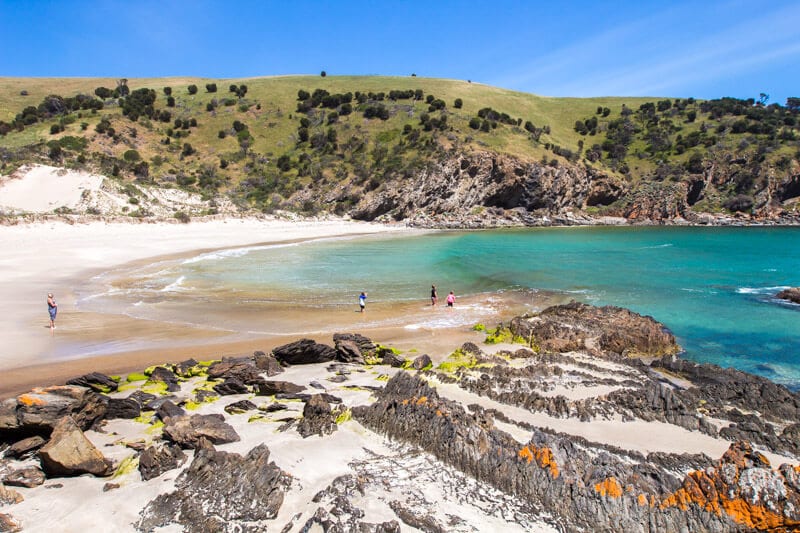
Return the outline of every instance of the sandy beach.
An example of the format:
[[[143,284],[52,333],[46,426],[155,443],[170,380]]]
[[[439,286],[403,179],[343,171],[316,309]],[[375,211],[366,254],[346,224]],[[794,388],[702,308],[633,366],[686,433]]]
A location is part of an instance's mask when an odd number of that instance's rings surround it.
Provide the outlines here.
[[[87,363],[72,355],[69,362],[59,358],[59,350],[65,342],[79,343],[81,339],[104,340],[117,356],[102,357],[104,353],[94,353],[97,365],[110,372],[141,367],[143,363],[160,361],[165,358],[164,350],[146,349],[149,342],[162,345],[167,342],[177,348],[176,357],[180,357],[180,346],[194,346],[198,355],[213,355],[201,346],[215,340],[213,354],[227,355],[257,346],[270,347],[262,343],[250,342],[226,348],[221,346],[218,332],[132,319],[118,315],[111,316],[78,312],[72,288],[95,274],[117,266],[155,257],[182,254],[192,251],[333,237],[410,231],[404,227],[335,220],[310,220],[296,221],[273,218],[229,218],[222,220],[194,221],[189,224],[164,222],[118,223],[95,221],[84,223],[57,221],[0,226],[0,245],[4,251],[0,264],[0,289],[4,296],[0,310],[0,331],[6,348],[0,355],[0,364],[5,370],[0,389],[0,396],[34,385],[54,383],[87,367]],[[59,306],[56,330],[51,335],[45,302],[48,291],[53,293]],[[115,342],[127,343],[123,349],[112,347]]]

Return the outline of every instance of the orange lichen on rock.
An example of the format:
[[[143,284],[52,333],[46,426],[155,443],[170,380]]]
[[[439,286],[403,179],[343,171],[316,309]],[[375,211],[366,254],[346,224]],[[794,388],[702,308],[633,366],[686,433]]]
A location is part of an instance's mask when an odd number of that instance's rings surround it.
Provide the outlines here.
[[[553,479],[559,478],[559,471],[557,463],[550,448],[538,448],[529,444],[521,449],[518,453],[518,456],[530,463],[535,459],[538,465],[543,468],[548,468]]]
[[[23,394],[17,397],[18,403],[27,406],[41,406],[46,405],[46,401],[41,398],[34,395],[28,394]]]
[[[594,490],[602,496],[608,496],[614,498],[618,498],[622,496],[623,492],[622,487],[617,479],[613,477],[609,477],[594,485]]]
[[[416,405],[422,405],[427,403],[427,398],[426,396],[422,396],[416,401]]]
[[[754,451],[747,443],[734,443],[715,466],[704,471],[694,471],[685,476],[682,487],[661,501],[660,508],[676,507],[686,511],[690,505],[696,505],[705,510],[721,516],[725,513],[735,522],[754,529],[780,532],[785,531],[796,531],[800,526],[800,518],[789,510],[792,506],[783,509],[785,501],[788,506],[791,500],[797,501],[797,497],[785,484],[784,478],[769,468],[769,462],[763,455]],[[783,484],[786,490],[784,494],[779,488],[772,497],[763,494],[753,480],[762,479],[761,487],[769,487],[775,490],[775,486]],[[757,491],[754,498],[753,490]]]
[[[642,493],[638,495],[638,503],[640,506],[644,506],[648,505],[649,501],[646,495]]]

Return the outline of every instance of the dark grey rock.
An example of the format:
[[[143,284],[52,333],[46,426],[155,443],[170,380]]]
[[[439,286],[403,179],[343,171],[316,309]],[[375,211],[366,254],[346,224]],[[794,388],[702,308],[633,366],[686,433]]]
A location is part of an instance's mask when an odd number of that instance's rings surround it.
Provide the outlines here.
[[[141,406],[139,402],[129,397],[124,399],[114,398],[109,398],[107,405],[106,419],[132,419],[141,415]]]
[[[149,531],[172,524],[180,524],[186,531],[207,532],[260,531],[273,530],[273,522],[282,504],[289,476],[281,471],[273,462],[269,462],[269,449],[263,444],[252,449],[244,458],[238,454],[215,451],[211,446],[203,445],[197,450],[190,466],[176,479],[174,492],[161,495],[150,502],[140,514],[140,519],[135,526],[138,531]]]
[[[192,376],[194,368],[198,365],[198,361],[192,358],[182,361],[174,365],[174,372],[179,376],[184,378],[188,378]]]
[[[251,392],[249,388],[241,381],[234,377],[229,377],[224,382],[214,385],[213,390],[221,395],[225,395],[246,394]]]
[[[224,380],[234,379],[244,384],[254,384],[262,381],[261,371],[250,358],[245,358],[241,359],[225,359],[210,366],[208,370],[208,377],[211,379],[226,379]]]
[[[284,371],[277,359],[272,354],[266,354],[262,351],[255,351],[253,357],[256,367],[261,371],[271,377],[281,373]]]
[[[156,395],[137,390],[130,394],[126,399],[132,400],[138,403],[141,409],[145,407],[152,401],[157,399]]]
[[[176,392],[180,390],[180,387],[177,375],[171,370],[162,366],[156,366],[149,377],[149,381],[154,382],[160,382],[165,383],[169,392]]]
[[[65,416],[56,425],[47,444],[38,451],[43,470],[50,476],[71,476],[87,473],[99,476],[106,475],[110,470],[110,464],[97,449],[85,436],[73,419],[69,416]]]
[[[231,426],[226,423],[223,415],[210,415],[201,415],[169,417],[166,421],[163,429],[164,437],[169,440],[178,444],[184,448],[196,448],[202,438],[214,444],[221,444],[239,441],[240,437]]]
[[[139,469],[142,480],[146,481],[159,476],[165,472],[179,467],[186,461],[187,457],[178,444],[163,443],[158,445],[148,447],[140,454],[139,461]]]
[[[39,468],[35,466],[29,466],[18,469],[13,469],[7,473],[0,479],[5,485],[30,488],[44,484],[46,478],[44,472]]]
[[[67,385],[75,385],[90,388],[97,392],[104,393],[113,392],[118,389],[118,383],[106,375],[98,372],[93,372],[79,377],[70,379],[67,383]]]
[[[388,365],[392,367],[399,368],[403,367],[406,363],[406,360],[402,357],[398,355],[391,352],[386,352],[382,359],[383,364]]]
[[[298,424],[298,432],[304,439],[315,434],[322,436],[333,433],[337,428],[330,406],[325,400],[322,395],[312,395],[304,406],[303,417]]]
[[[432,361],[426,353],[415,358],[412,363],[412,367],[416,370],[421,370],[427,367],[432,366]]]
[[[290,382],[282,381],[269,381],[265,380],[265,381],[256,385],[256,394],[260,396],[269,396],[284,393],[290,393],[288,394],[298,393],[306,389],[304,387]]]
[[[176,405],[170,400],[166,400],[158,406],[155,413],[157,417],[165,423],[167,423],[170,418],[180,417],[186,415],[186,411],[182,408]]]
[[[299,364],[307,364],[327,362],[336,359],[337,353],[335,349],[327,345],[319,343],[310,339],[301,339],[301,340],[277,347],[273,350],[273,354],[278,361],[282,364],[296,365]]]
[[[241,400],[228,405],[223,409],[229,414],[240,414],[252,410],[257,409],[257,406],[252,402],[248,400]]]

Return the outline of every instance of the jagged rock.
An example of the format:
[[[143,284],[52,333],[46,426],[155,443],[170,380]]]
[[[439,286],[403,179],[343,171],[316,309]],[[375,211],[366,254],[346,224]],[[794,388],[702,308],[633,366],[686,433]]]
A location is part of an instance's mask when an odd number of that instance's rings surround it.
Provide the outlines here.
[[[35,451],[42,447],[47,441],[42,437],[37,435],[23,439],[11,445],[5,452],[5,457],[18,458]]]
[[[140,455],[139,460],[139,470],[142,480],[146,481],[159,476],[165,472],[179,467],[186,461],[187,457],[178,444],[163,443],[159,445],[146,448]]]
[[[426,353],[415,358],[412,363],[412,368],[416,370],[421,370],[428,367],[432,366],[432,361]]]
[[[75,386],[54,386],[43,388],[36,388],[29,392],[18,396],[16,400],[17,404],[16,411],[19,426],[35,429],[51,430],[64,416],[78,412],[90,393],[86,388]]]
[[[186,415],[186,411],[182,408],[176,405],[170,400],[166,400],[162,403],[161,403],[155,411],[156,416],[166,424],[170,418],[180,417]]]
[[[223,415],[205,415],[167,417],[163,431],[165,438],[185,448],[196,448],[202,437],[214,444],[221,444],[239,441],[240,437],[231,426],[226,423]]]
[[[331,361],[335,359],[337,354],[336,350],[328,345],[322,344],[310,339],[301,339],[301,340],[277,347],[273,350],[273,354],[278,361],[282,364],[287,364],[291,365],[319,363]]]
[[[150,402],[157,399],[156,395],[137,390],[130,394],[127,399],[135,401],[141,408],[145,408]]]
[[[513,334],[536,344],[542,350],[555,352],[586,351],[597,355],[612,354],[657,356],[676,353],[680,348],[676,343],[673,335],[662,325],[650,317],[640,315],[623,308],[611,306],[597,307],[577,302],[550,307],[537,314],[515,318],[511,321],[510,329]]]
[[[255,351],[253,357],[256,367],[263,372],[267,374],[268,378],[274,376],[284,371],[280,364],[275,357],[262,351]]]
[[[106,419],[132,419],[141,415],[141,406],[139,402],[134,399],[129,397],[130,398],[109,398],[106,407]]]
[[[406,362],[404,358],[391,352],[386,352],[382,359],[383,364],[388,365],[392,367],[399,368],[404,366]]]
[[[286,405],[278,402],[274,402],[269,405],[258,407],[259,410],[265,412],[269,413],[271,412],[275,412],[288,409]]]
[[[210,366],[208,370],[208,377],[211,379],[234,379],[244,384],[254,384],[262,381],[261,372],[250,358],[242,359],[226,359]]]
[[[304,402],[304,403],[309,401],[312,395],[303,393],[282,393],[274,395],[276,400],[298,400]],[[319,396],[325,401],[329,403],[340,404],[342,403],[342,399],[328,393],[320,393]]]
[[[153,369],[153,371],[149,377],[149,381],[154,382],[160,382],[165,383],[169,392],[176,392],[180,390],[180,386],[178,380],[178,376],[171,370],[162,366],[158,366]]]
[[[256,385],[256,394],[260,396],[267,396],[284,393],[291,394],[298,393],[306,389],[304,387],[290,382],[282,381],[266,381],[265,381]]]
[[[403,506],[401,502],[397,501],[392,501],[389,505],[394,512],[403,522],[409,526],[428,533],[445,533],[447,530],[432,516],[420,514]]]
[[[8,398],[0,402],[0,436],[3,430],[12,430],[18,428],[19,424],[17,417],[17,400],[14,398]]]
[[[350,363],[364,364],[364,357],[373,357],[375,354],[376,346],[370,339],[360,334],[344,333],[335,333],[333,338],[337,355],[337,360]]]
[[[237,378],[229,377],[224,382],[214,385],[213,390],[219,394],[225,396],[223,395],[245,394],[250,393],[250,389]]]
[[[791,288],[780,291],[776,296],[776,298],[787,300],[796,304],[800,304],[800,287],[794,287],[796,288]]]
[[[70,379],[67,383],[67,385],[73,385],[90,388],[97,392],[104,393],[115,392],[118,388],[118,383],[106,375],[98,372],[93,372],[79,377]]]
[[[199,403],[203,403],[207,401],[214,401],[211,399],[216,399],[220,396],[216,391],[203,389],[200,389],[195,392],[195,402]]]
[[[174,371],[177,375],[181,377],[188,378],[193,376],[195,367],[199,364],[195,359],[191,358],[190,359],[182,361],[174,365]]]
[[[475,344],[471,342],[466,342],[462,344],[460,349],[463,353],[467,354],[476,355],[482,355],[483,353],[481,349]]]
[[[45,482],[45,475],[40,468],[33,466],[29,466],[19,469],[14,469],[4,475],[1,480],[5,485],[10,486],[25,487],[30,488],[41,485]]]
[[[490,418],[477,405],[473,414],[466,413],[459,403],[441,399],[436,390],[422,380],[405,372],[398,372],[380,391],[376,391],[377,401],[368,406],[355,406],[352,411],[353,417],[363,425],[389,437],[423,449],[467,474],[527,501],[535,501],[551,514],[559,530],[624,531],[643,533],[653,531],[745,531],[746,527],[736,522],[735,517],[703,506],[677,507],[662,503],[681,482],[671,473],[672,469],[683,470],[684,466],[654,471],[651,460],[633,452],[586,449],[587,443],[573,437],[548,433],[531,426],[525,426],[532,434],[530,442],[524,446],[508,434],[494,428]]]
[[[12,505],[24,501],[23,497],[18,491],[11,489],[6,488],[1,482],[0,485],[0,505]]]
[[[69,416],[64,416],[56,425],[51,435],[49,442],[38,451],[43,470],[50,476],[69,476],[87,473],[99,476],[104,476],[109,472],[110,466],[104,457],[84,435],[73,419]]]
[[[312,395],[308,400],[304,407],[303,416],[298,425],[298,432],[304,439],[315,434],[322,436],[333,433],[337,428],[330,406],[325,400],[322,395]]]
[[[14,519],[11,515],[0,513],[0,532],[7,533],[16,533],[23,530],[22,525]]]
[[[248,400],[242,400],[229,404],[223,409],[229,414],[240,414],[252,410],[257,409],[257,406],[252,402]]]
[[[174,492],[160,495],[146,506],[135,526],[138,531],[149,531],[172,524],[180,524],[188,531],[206,532],[263,531],[274,528],[272,521],[280,510],[289,476],[281,471],[273,462],[269,462],[269,449],[262,444],[252,449],[244,458],[238,454],[217,451],[205,445],[198,449],[190,466],[176,479]]]
[[[168,395],[164,396],[158,396],[153,399],[149,401],[143,406],[143,410],[156,411],[161,407],[164,403],[169,402],[175,403],[180,401],[177,396],[173,395]]]

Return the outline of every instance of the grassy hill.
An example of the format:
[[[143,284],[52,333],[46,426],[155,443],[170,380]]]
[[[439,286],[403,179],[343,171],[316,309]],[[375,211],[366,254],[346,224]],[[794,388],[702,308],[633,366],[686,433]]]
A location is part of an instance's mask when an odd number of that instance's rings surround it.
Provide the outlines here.
[[[211,196],[232,195],[244,209],[301,208],[293,200],[299,191],[313,186],[322,193],[345,187],[371,191],[390,181],[408,179],[453,153],[491,152],[536,165],[585,167],[618,178],[634,189],[644,182],[682,182],[724,165],[738,164],[718,186],[720,193],[706,208],[719,209],[734,196],[748,196],[753,206],[769,175],[789,179],[798,172],[798,109],[737,100],[696,101],[692,99],[638,98],[547,98],[464,81],[410,77],[288,76],[226,80],[190,78],[129,79],[118,89],[120,80],[104,78],[34,79],[0,78],[0,170],[4,175],[25,162],[47,161],[70,167],[88,167],[123,180],[181,188]],[[95,96],[98,86],[123,93]],[[329,207],[310,205],[306,194],[303,210],[315,211]],[[208,92],[207,84],[216,84],[216,92]]]

